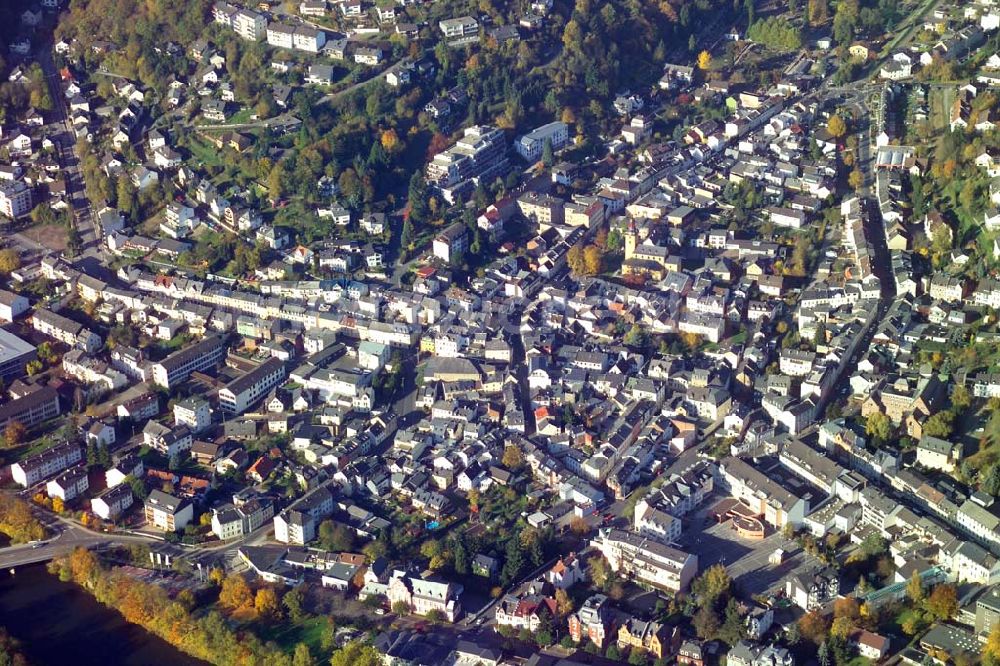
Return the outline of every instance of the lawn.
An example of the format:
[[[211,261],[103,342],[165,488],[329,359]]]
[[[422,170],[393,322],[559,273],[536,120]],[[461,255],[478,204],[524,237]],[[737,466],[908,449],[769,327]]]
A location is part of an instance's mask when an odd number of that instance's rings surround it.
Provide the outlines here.
[[[930,87],[928,95],[929,99],[930,122],[932,127],[937,130],[942,130],[949,127],[949,117],[954,91],[951,87]]]
[[[328,619],[324,616],[314,616],[297,623],[287,620],[277,623],[255,622],[252,627],[255,634],[265,642],[274,641],[285,651],[291,652],[299,642],[307,644],[314,654],[321,652],[322,638],[328,627]]]
[[[219,151],[212,145],[196,136],[189,136],[185,146],[190,152],[195,161],[205,166],[212,167],[223,167],[224,165],[219,156]]]

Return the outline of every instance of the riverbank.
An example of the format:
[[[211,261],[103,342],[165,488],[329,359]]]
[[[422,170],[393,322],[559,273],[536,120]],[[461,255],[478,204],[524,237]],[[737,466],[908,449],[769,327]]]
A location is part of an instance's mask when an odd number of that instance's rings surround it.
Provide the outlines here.
[[[117,610],[125,621],[139,626],[187,654],[219,666],[291,666],[291,657],[275,645],[265,644],[254,634],[235,625],[214,607],[199,609],[199,599],[187,590],[172,598],[161,585],[137,577],[124,568],[104,565],[92,552],[77,547],[70,555],[54,559],[47,568],[58,576],[60,580],[74,583],[105,607]]]
[[[104,606],[76,584],[60,582],[57,577],[47,572],[43,564],[20,568],[13,576],[7,571],[0,572],[0,624],[20,643],[22,651],[32,664],[40,665],[70,663],[76,666],[105,666],[110,663],[126,666],[145,666],[156,663],[184,666],[206,666],[206,662],[187,655],[160,638],[125,620],[118,611]]]

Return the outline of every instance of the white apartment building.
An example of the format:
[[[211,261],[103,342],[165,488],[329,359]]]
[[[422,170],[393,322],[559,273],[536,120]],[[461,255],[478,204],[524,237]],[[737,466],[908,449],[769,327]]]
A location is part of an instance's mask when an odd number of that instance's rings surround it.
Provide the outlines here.
[[[566,145],[569,139],[569,127],[564,123],[557,121],[542,126],[518,138],[514,143],[515,150],[525,160],[531,162],[536,161],[542,157],[545,143],[549,142],[553,151],[559,150]]]
[[[672,592],[679,592],[685,590],[697,572],[698,565],[696,556],[664,545],[655,541],[625,531],[612,529],[602,531],[599,537],[592,542],[593,546],[599,550],[608,562],[613,571],[622,573],[641,583],[645,583]]]
[[[67,442],[57,445],[47,450],[11,465],[11,474],[14,481],[19,485],[26,488],[31,486],[48,477],[58,473],[81,461],[83,457],[82,449],[76,443]]]
[[[16,219],[30,213],[32,206],[32,190],[21,180],[0,180],[0,215],[12,219]]]
[[[211,425],[211,412],[209,402],[203,399],[196,397],[190,397],[174,404],[173,411],[175,425],[182,425],[186,426],[194,433],[200,432]]]
[[[294,40],[295,28],[286,24],[277,22],[272,22],[267,26],[266,35],[268,45],[279,48],[293,49],[294,45]]]
[[[277,515],[273,519],[275,534],[275,540],[284,543],[303,545],[315,538],[318,523],[332,513],[334,507],[332,494],[325,486],[321,486],[303,497]]]
[[[51,499],[57,497],[66,502],[71,501],[83,494],[89,487],[88,473],[85,467],[79,466],[68,469],[46,483],[46,492]]]
[[[280,359],[272,357],[257,367],[231,382],[219,391],[219,404],[222,409],[231,413],[240,414],[244,412],[252,405],[261,399],[273,388],[285,379],[284,363]]]
[[[440,20],[439,27],[446,39],[451,39],[475,35],[478,34],[479,26],[477,20],[469,16]]]
[[[128,509],[134,504],[134,498],[130,485],[120,485],[109,488],[91,501],[91,511],[103,520],[108,521],[115,521]]]
[[[234,32],[246,41],[258,41],[264,38],[266,34],[267,21],[262,15],[243,9],[242,9],[233,14],[232,23],[232,27]]]

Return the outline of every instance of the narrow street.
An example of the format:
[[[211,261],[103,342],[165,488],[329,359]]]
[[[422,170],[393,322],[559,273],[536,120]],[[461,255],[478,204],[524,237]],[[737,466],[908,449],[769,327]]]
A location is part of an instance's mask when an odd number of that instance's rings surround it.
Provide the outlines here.
[[[81,238],[84,250],[83,254],[106,258],[103,248],[97,220],[86,194],[86,189],[81,169],[81,156],[76,153],[77,147],[75,136],[68,112],[67,101],[61,89],[59,73],[53,60],[52,42],[48,41],[40,45],[36,53],[38,61],[45,75],[54,107],[53,112],[57,122],[63,126],[63,131],[52,138],[57,147],[59,159],[66,184],[66,190],[74,209],[74,221]]]

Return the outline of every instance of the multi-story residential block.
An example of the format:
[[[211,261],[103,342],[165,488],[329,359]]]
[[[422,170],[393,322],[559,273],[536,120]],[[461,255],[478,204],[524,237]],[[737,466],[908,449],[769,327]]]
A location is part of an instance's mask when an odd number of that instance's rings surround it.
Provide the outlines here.
[[[72,347],[79,347],[89,353],[93,353],[100,349],[102,342],[101,337],[83,325],[59,314],[43,308],[35,309],[31,319],[32,327],[42,333]]]
[[[110,367],[107,362],[91,356],[81,349],[73,349],[62,357],[62,371],[67,375],[96,388],[98,392],[108,392],[125,387],[128,383],[128,378],[122,373]]]
[[[657,622],[640,620],[634,617],[630,617],[618,627],[617,642],[618,648],[643,652],[656,659],[662,659],[676,652],[679,647],[680,639],[680,627],[671,627]]]
[[[169,389],[186,380],[192,373],[212,367],[224,358],[226,351],[225,341],[219,336],[208,336],[197,343],[173,353],[152,366],[152,379],[156,385]]]
[[[452,201],[455,195],[471,188],[473,179],[481,179],[488,182],[505,171],[508,167],[507,146],[502,130],[487,126],[473,126],[464,130],[463,136],[453,146],[434,156],[427,168],[428,181],[442,190],[447,200]]]
[[[563,224],[565,217],[565,203],[562,199],[532,191],[528,191],[521,195],[517,200],[518,208],[523,216],[536,222],[543,228],[556,224]]]
[[[19,485],[26,488],[33,486],[40,481],[69,468],[83,459],[83,453],[80,446],[71,442],[64,442],[42,452],[11,465],[11,474],[14,481]]]
[[[220,540],[226,540],[243,536],[251,533],[272,519],[274,515],[274,506],[272,501],[265,497],[259,497],[248,501],[225,505],[212,510],[212,531]]]
[[[143,476],[145,468],[142,460],[138,455],[130,454],[120,459],[109,468],[105,473],[106,487],[111,488],[123,483],[127,477],[131,476],[132,478],[141,479]]]
[[[479,26],[477,21],[473,18],[469,16],[440,20],[439,27],[446,39],[455,39],[474,35],[478,35]]]
[[[22,397],[14,399],[0,407],[0,428],[5,428],[9,423],[16,421],[29,428],[61,414],[61,406],[57,392],[49,386],[39,387]]]
[[[667,545],[680,537],[682,527],[680,518],[699,506],[714,487],[714,477],[712,465],[701,462],[678,474],[673,474],[661,487],[652,489],[636,504],[634,512],[634,529],[639,535],[655,539]]]
[[[134,504],[134,496],[130,486],[122,484],[109,488],[91,501],[91,511],[103,520],[108,521],[115,521]]]
[[[819,571],[809,574],[795,574],[786,581],[786,595],[794,604],[807,611],[811,611],[836,598],[839,593],[839,579],[835,571],[831,570]]]
[[[494,616],[497,625],[509,627],[515,630],[525,629],[531,632],[537,631],[547,619],[550,620],[556,616],[557,606],[554,598],[540,593],[529,593],[519,597],[513,594],[508,594],[498,602]]]
[[[763,646],[746,640],[740,640],[729,652],[726,656],[726,665],[737,666],[794,666],[794,657],[787,649],[772,645]]]
[[[177,456],[191,449],[193,441],[192,433],[188,427],[184,425],[169,427],[158,422],[150,420],[143,429],[143,438],[144,444],[168,457]]]
[[[296,28],[293,35],[293,45],[295,49],[318,54],[325,44],[326,40],[326,35],[324,31],[316,29],[306,25],[303,25]]]
[[[32,208],[32,191],[22,180],[0,180],[0,215],[13,220],[28,214]]]
[[[916,461],[918,465],[931,469],[940,470],[949,473],[953,472],[961,462],[964,445],[960,442],[951,442],[935,437],[925,435],[918,441]]]
[[[462,255],[468,248],[468,234],[467,227],[460,223],[454,223],[448,227],[434,238],[432,247],[434,256],[446,262],[450,262],[455,258]]]
[[[18,317],[30,309],[30,303],[26,297],[5,290],[0,290],[0,321],[8,323],[12,322]]]
[[[271,46],[289,49],[293,48],[295,29],[293,26],[278,22],[271,22],[267,27],[266,31],[267,43]]]
[[[611,529],[602,531],[599,537],[591,544],[600,551],[613,571],[622,573],[640,583],[647,584],[672,592],[684,591],[697,572],[698,565],[696,556],[629,532]]]
[[[318,523],[333,512],[333,496],[327,487],[321,486],[303,497],[273,517],[275,540],[284,543],[303,545],[315,538]]]
[[[68,469],[46,483],[46,492],[51,499],[57,497],[66,502],[71,501],[83,494],[89,487],[88,473],[85,467],[79,466]]]
[[[600,648],[604,647],[610,629],[609,606],[607,597],[602,594],[594,594],[587,598],[582,606],[577,612],[570,615],[568,619],[568,631],[574,641],[579,642],[586,638]]]
[[[564,123],[557,121],[542,126],[518,138],[514,144],[514,148],[521,157],[530,162],[538,161],[543,155],[544,147],[547,141],[553,151],[561,149],[569,142],[569,127]]]
[[[231,382],[219,391],[219,404],[222,410],[235,414],[242,414],[252,405],[259,401],[273,388],[283,381],[285,377],[285,371],[284,364],[280,359],[272,357],[257,367]]]
[[[987,544],[1000,544],[1000,518],[997,514],[997,508],[993,498],[981,492],[976,492],[971,498],[966,500],[958,509],[955,520],[957,524],[980,541]]]
[[[231,25],[234,32],[246,41],[258,41],[264,38],[266,34],[267,22],[266,18],[262,15],[245,9],[240,9],[232,17]]]
[[[192,396],[174,404],[173,413],[175,425],[183,425],[188,427],[192,433],[197,434],[211,425],[211,410],[208,401],[202,398]]]
[[[173,532],[184,529],[193,518],[193,505],[187,501],[157,489],[153,489],[147,498],[144,505],[145,517],[147,523],[151,526],[166,532]]]
[[[138,423],[154,417],[159,414],[159,399],[156,393],[147,393],[126,401],[118,406],[116,412],[118,419],[130,421],[134,423]]]
[[[800,495],[789,490],[742,459],[733,457],[727,457],[719,462],[716,480],[719,487],[728,491],[731,496],[740,500],[755,513],[776,529],[781,529],[787,524],[799,527],[810,509],[811,494],[807,493]]]

